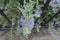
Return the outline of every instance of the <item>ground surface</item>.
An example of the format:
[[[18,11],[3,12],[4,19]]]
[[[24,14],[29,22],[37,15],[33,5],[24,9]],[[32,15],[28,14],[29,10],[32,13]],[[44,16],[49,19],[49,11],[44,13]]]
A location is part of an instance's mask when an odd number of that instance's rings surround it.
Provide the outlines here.
[[[43,32],[39,32],[37,33],[33,31],[34,32],[29,35],[29,39],[27,40],[57,40],[55,38],[48,34],[44,34]],[[5,40],[7,36],[8,33],[4,33],[3,35],[0,35],[0,40]],[[18,40],[18,37],[15,37],[14,40]],[[60,33],[59,36],[60,38]]]
[[[29,39],[30,40],[55,40],[52,36],[45,34],[47,35],[42,36],[41,33],[39,36],[39,33],[35,35],[31,35]],[[5,33],[5,34],[0,36],[0,40],[5,40],[7,36],[7,33]],[[16,39],[15,38],[15,40],[16,40]]]

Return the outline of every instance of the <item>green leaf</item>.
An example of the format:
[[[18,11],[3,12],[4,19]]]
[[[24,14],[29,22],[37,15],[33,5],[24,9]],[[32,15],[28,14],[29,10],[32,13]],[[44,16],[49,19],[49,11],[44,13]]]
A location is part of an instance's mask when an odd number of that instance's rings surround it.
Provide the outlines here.
[[[29,12],[32,10],[34,5],[33,6],[34,3],[33,2],[31,3],[26,4],[25,9],[26,10]]]
[[[18,9],[22,12],[23,16],[26,16],[27,11],[24,9],[17,6]]]

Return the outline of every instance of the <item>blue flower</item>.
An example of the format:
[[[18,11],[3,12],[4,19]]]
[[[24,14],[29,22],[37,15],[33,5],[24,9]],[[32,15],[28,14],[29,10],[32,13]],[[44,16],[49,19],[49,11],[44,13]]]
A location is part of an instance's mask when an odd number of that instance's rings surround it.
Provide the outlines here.
[[[53,8],[57,8],[59,6],[57,4],[53,4],[51,5]]]
[[[34,23],[35,19],[33,18],[31,18],[29,23],[31,27],[33,24],[34,26]]]
[[[34,24],[35,19],[33,18],[31,18],[29,22],[28,28],[32,27]]]
[[[27,27],[29,28],[33,26],[34,24],[35,19],[33,18],[31,18],[28,23],[28,26]],[[26,24],[26,22],[22,19],[24,18],[20,18],[19,21],[20,24],[23,28]]]
[[[51,2],[55,2],[59,3],[60,1],[60,0],[51,0]]]
[[[54,0],[50,2],[49,5],[54,8],[57,8],[58,6],[59,5],[53,3],[57,1]]]
[[[38,12],[40,16],[42,13],[42,9],[38,9],[40,10]]]
[[[25,22],[22,17],[21,19],[20,17],[19,22],[22,27],[26,26],[25,25]]]
[[[60,0],[54,0],[58,3],[60,3]]]

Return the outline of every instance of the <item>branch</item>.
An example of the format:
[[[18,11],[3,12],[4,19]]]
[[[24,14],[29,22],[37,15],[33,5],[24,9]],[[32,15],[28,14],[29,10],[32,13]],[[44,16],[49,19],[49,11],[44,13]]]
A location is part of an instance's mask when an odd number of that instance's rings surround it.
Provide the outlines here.
[[[12,23],[11,20],[7,17],[8,16],[4,14],[3,10],[0,9],[0,14],[4,17],[5,17],[8,22],[11,23]]]
[[[44,4],[44,8],[43,6],[42,8],[43,13],[44,11],[48,6],[51,0],[47,0],[48,1]]]
[[[44,7],[41,7],[42,11],[41,17],[43,13],[44,15],[44,11],[48,6],[51,0],[47,0],[47,1],[44,5]],[[35,22],[36,23],[38,21],[40,17],[38,17]]]
[[[50,22],[48,21],[50,21],[56,16],[59,14],[60,14],[60,11],[58,12],[54,15],[47,21],[43,24],[42,23],[43,26],[48,23]]]
[[[24,3],[24,0],[19,0],[19,2],[23,7]]]
[[[5,26],[4,29],[2,24],[0,24],[0,31],[10,30],[10,26]]]

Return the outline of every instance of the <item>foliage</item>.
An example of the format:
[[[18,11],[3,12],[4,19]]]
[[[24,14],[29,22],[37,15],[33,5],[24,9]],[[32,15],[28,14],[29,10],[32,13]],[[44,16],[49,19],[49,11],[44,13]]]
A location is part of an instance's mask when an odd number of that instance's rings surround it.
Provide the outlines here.
[[[3,0],[2,1],[0,0],[0,9],[2,9],[7,16],[12,21],[12,24],[14,22],[16,25],[12,25],[8,23],[4,17],[0,15],[0,24],[3,24],[3,25],[10,25],[11,29],[13,28],[13,30],[10,31],[15,32],[17,35],[20,35],[21,33],[23,33],[23,35],[27,36],[29,34],[30,34],[32,29],[35,27],[38,33],[39,31],[42,26],[41,23],[44,23],[47,22],[51,17],[54,16],[54,14],[55,14],[60,11],[60,7],[59,4],[60,4],[60,1],[59,0],[56,0],[56,1],[55,0],[51,0],[48,6],[46,7],[44,11],[42,10],[42,7],[44,7],[44,6],[47,0],[23,0],[23,1],[20,1],[20,0]],[[49,28],[54,28],[54,27],[58,27],[56,25],[60,26],[60,14],[56,16],[53,19],[51,19],[52,20],[47,23],[48,27],[49,27],[48,30],[49,30]],[[23,4],[22,6],[20,2],[22,2]],[[37,22],[36,19],[39,18]],[[53,24],[51,25],[51,24]],[[15,26],[13,27],[13,26]],[[16,28],[14,29],[14,28]],[[52,30],[50,29],[50,30]],[[36,21],[36,22],[35,22]],[[57,21],[58,21],[58,22]],[[15,30],[16,29],[16,30]],[[13,30],[14,30],[14,31]]]

